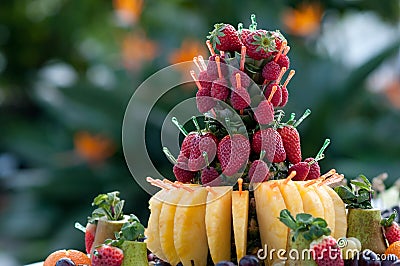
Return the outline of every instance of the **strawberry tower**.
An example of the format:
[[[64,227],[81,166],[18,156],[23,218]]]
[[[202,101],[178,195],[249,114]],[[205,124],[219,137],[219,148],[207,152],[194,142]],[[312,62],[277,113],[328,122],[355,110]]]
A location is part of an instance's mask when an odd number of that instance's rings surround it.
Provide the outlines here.
[[[213,265],[220,261],[238,261],[247,254],[256,254],[267,245],[269,249],[286,249],[288,245],[288,228],[277,219],[283,209],[288,209],[293,215],[304,212],[325,219],[334,237],[346,236],[346,220],[343,203],[328,185],[344,178],[333,170],[321,176],[319,162],[324,156],[324,150],[329,144],[329,139],[325,140],[319,152],[314,156],[305,158],[301,151],[301,138],[297,128],[310,113],[307,109],[303,115],[287,114],[283,109],[289,100],[290,82],[296,72],[290,68],[289,44],[283,35],[277,30],[258,29],[254,14],[247,29],[240,23],[237,30],[232,24],[216,23],[206,42],[210,55],[207,61],[200,55],[193,59],[196,66],[190,73],[197,87],[196,102],[198,111],[203,114],[202,127],[195,117],[191,118],[196,130],[189,133],[175,117],[172,122],[177,125],[184,137],[179,155],[175,158],[165,146],[164,152],[173,164],[173,172],[177,181],[148,179],[151,183],[162,188],[150,201],[151,213],[146,234],[148,247],[155,255],[173,265]],[[267,265],[279,260],[275,254],[265,259]]]

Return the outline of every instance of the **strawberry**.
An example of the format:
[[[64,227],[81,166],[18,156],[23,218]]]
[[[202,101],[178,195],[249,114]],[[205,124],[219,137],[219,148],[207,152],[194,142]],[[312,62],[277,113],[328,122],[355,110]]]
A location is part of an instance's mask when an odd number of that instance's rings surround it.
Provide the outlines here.
[[[290,60],[288,56],[283,54],[281,54],[276,63],[282,68],[282,67],[286,67],[288,70],[290,66]]]
[[[228,84],[228,83],[223,77],[222,79],[218,79],[213,82],[211,88],[211,96],[218,100],[224,101],[229,97],[230,91]]]
[[[288,101],[289,94],[286,86],[280,86],[281,92],[281,101],[279,105],[279,107],[283,107],[286,106],[286,105]]]
[[[288,171],[288,175],[289,174],[294,171],[296,171],[296,175],[291,179],[294,181],[301,181],[305,180],[310,171],[310,167],[309,163],[305,162],[298,162],[290,167]]]
[[[389,243],[389,245],[397,241],[400,241],[400,226],[394,221],[397,215],[396,211],[387,218],[386,219],[382,219],[381,224],[384,228],[385,232],[385,236]]]
[[[232,93],[231,94],[231,99],[230,99],[232,107],[237,110],[242,110],[249,106],[251,102],[250,96],[248,92],[241,84],[241,77],[240,73],[236,73],[236,87]]]
[[[287,42],[286,39],[279,30],[275,30],[277,31],[273,31],[269,32],[276,38],[274,39],[276,48],[279,51],[280,50],[283,43],[284,42],[288,43]]]
[[[124,256],[123,251],[119,248],[112,246],[103,244],[95,249],[91,258],[92,266],[119,266],[121,265],[124,258]]]
[[[201,90],[200,88],[196,94],[196,102],[199,112],[204,113],[215,107],[216,103],[214,99],[211,96],[211,91],[208,89],[202,88]]]
[[[203,157],[203,152],[206,152],[208,156],[212,161],[215,156],[217,144],[217,138],[211,133],[206,133],[205,135],[201,135],[197,134],[196,135],[192,142],[192,150],[190,154],[188,162],[188,166],[189,170],[193,171],[197,171],[205,167],[206,163]]]
[[[214,29],[207,38],[210,39],[211,42],[214,48],[218,49],[220,51],[240,51],[242,44],[241,39],[240,41],[239,35],[235,28],[232,25],[228,24],[220,23],[214,25]]]
[[[270,81],[276,80],[279,77],[281,69],[280,65],[276,62],[275,61],[271,61],[264,65],[262,72],[262,76],[265,80]]]
[[[296,128],[294,126],[290,125],[286,125],[286,126],[277,129],[277,130],[282,138],[283,144],[287,157],[287,158],[292,164],[296,164],[300,162],[301,162],[302,158],[300,141],[300,137],[298,132]]]
[[[262,160],[255,160],[251,165],[249,171],[248,170],[248,175],[250,182],[256,183],[263,182],[268,180],[269,167],[268,167],[267,163]]]
[[[230,176],[234,175],[247,161],[249,157],[250,153],[250,144],[248,139],[244,136],[240,134],[233,134],[232,137],[228,135],[223,138],[218,145],[217,155],[219,162],[220,160],[222,170],[224,175]]]
[[[210,90],[212,85],[212,81],[208,76],[208,75],[207,71],[201,71],[199,74],[198,78],[201,86],[203,89],[207,89]]]
[[[94,241],[97,225],[94,223],[87,223],[85,231],[85,247],[87,254],[90,254],[92,249],[92,246]]]
[[[278,107],[280,104],[282,100],[282,90],[281,86],[275,83],[272,83],[268,85],[264,92],[265,97],[269,97],[269,96],[271,93],[274,86],[278,87],[277,88],[271,100],[271,102],[274,107]]]
[[[320,167],[318,163],[319,162],[315,162],[310,165],[309,173],[305,179],[306,180],[310,180],[319,178],[321,176]],[[308,158],[303,161],[309,164],[314,161],[314,158]]]
[[[271,162],[275,162],[275,163],[284,161],[286,158],[286,154],[282,142],[282,140],[279,134],[275,129],[271,128],[266,128],[268,129],[263,129],[258,131],[253,134],[252,143],[252,150],[256,153],[260,153],[264,149],[266,153],[266,159]]]
[[[251,30],[247,29],[242,29],[239,35],[242,42],[243,44],[244,42],[248,36],[251,32]]]
[[[216,61],[216,57],[218,56],[220,59],[220,68],[222,76],[226,76],[228,72],[228,67],[224,59],[225,57],[223,56],[215,55],[211,56],[210,56],[208,61],[207,68],[207,73],[209,80],[213,81],[219,78],[219,74],[217,65]]]
[[[243,43],[246,47],[247,53],[248,56],[256,60],[267,59],[271,57],[274,52],[277,52],[275,41],[275,37],[269,32],[265,30],[256,30],[251,32],[247,36]]]
[[[257,108],[255,109],[254,113],[256,121],[260,124],[266,125],[267,124],[271,123],[274,119],[274,109],[273,104],[266,100],[262,100],[264,101],[261,101]]]
[[[196,174],[196,172],[189,171],[188,169],[189,169],[187,164],[188,160],[189,159],[181,154],[178,157],[177,162],[174,166],[173,168],[173,172],[176,178],[179,182],[185,183],[189,183],[192,181]]]
[[[220,175],[218,171],[213,167],[205,167],[201,172],[201,183],[204,185],[210,185],[211,181],[212,183],[212,185],[215,186],[219,185],[219,181],[216,180]]]
[[[344,261],[339,247],[336,240],[331,236],[324,236],[312,241],[310,245],[311,253],[314,260],[318,266],[344,266]]]
[[[193,149],[193,144],[192,146],[193,140],[197,134],[194,132],[192,132],[186,136],[183,141],[181,147],[180,154],[186,157],[187,158],[189,158],[191,150]]]
[[[245,88],[249,88],[252,82],[253,82],[251,78],[244,72],[238,69],[234,69],[230,77],[230,81],[233,87],[236,83],[237,85],[236,78],[236,74],[239,73],[240,75],[241,86]]]

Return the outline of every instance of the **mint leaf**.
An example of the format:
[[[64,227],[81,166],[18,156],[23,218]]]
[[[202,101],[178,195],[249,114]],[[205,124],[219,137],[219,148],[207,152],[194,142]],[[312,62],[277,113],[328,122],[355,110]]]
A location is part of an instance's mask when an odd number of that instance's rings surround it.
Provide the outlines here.
[[[100,194],[96,197],[95,197],[93,201],[92,206],[98,206],[92,213],[91,217],[88,217],[88,221],[92,223],[97,221],[104,216],[106,219],[115,221],[123,219],[123,211],[124,201],[119,198],[119,191],[115,191],[105,194]]]
[[[284,224],[291,229],[295,230],[297,229],[297,225],[296,221],[291,214],[287,209],[281,210],[279,220]]]
[[[298,223],[311,224],[314,218],[313,219],[312,215],[305,213],[300,213],[296,215],[297,224]]]

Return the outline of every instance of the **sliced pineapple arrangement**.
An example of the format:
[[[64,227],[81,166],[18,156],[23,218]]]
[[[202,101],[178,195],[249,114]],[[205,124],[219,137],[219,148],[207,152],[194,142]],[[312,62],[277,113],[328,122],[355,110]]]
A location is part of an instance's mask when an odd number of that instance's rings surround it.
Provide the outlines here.
[[[236,254],[238,262],[242,257],[246,255],[247,242],[248,224],[249,202],[249,191],[232,191],[232,205],[233,223],[234,239],[235,237]]]

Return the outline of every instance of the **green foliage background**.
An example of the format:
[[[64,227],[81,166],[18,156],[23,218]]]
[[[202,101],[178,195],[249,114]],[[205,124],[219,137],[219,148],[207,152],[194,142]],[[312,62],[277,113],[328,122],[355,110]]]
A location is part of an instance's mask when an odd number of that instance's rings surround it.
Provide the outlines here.
[[[226,1],[192,1],[178,0],[164,1],[146,0],[139,18],[133,25],[122,26],[117,23],[112,1],[98,0],[73,1],[69,0],[17,0],[0,2],[0,236],[0,253],[8,254],[23,264],[43,259],[55,249],[66,248],[84,249],[83,235],[73,227],[75,221],[85,222],[92,209],[90,203],[97,194],[118,190],[126,201],[125,213],[134,213],[145,223],[148,216],[148,196],[133,180],[126,165],[121,146],[121,128],[125,108],[136,87],[150,75],[169,64],[169,55],[178,48],[184,39],[190,38],[204,42],[205,37],[216,22],[229,22],[235,25],[241,21],[248,25],[250,14],[256,12],[260,28],[282,29],[281,13],[289,7],[297,7],[302,1]],[[384,172],[390,173],[387,185],[393,184],[400,174],[400,111],[391,106],[384,96],[367,90],[365,81],[372,72],[390,59],[399,58],[399,38],[385,49],[357,68],[351,70],[327,55],[316,51],[317,36],[306,38],[286,34],[291,46],[292,67],[297,73],[290,86],[290,101],[285,110],[299,114],[309,107],[314,112],[300,128],[303,153],[306,157],[315,155],[326,137],[331,137],[332,143],[321,166],[324,171],[334,167],[350,178],[361,173],[371,177]],[[327,10],[336,12],[339,18],[348,11],[376,13],[390,28],[399,24],[399,0],[375,1],[357,1],[329,0],[318,2]],[[100,164],[91,164],[84,161],[75,162],[74,135],[83,131],[105,135],[115,143],[116,153]],[[140,69],[126,70],[121,63],[121,43],[124,36],[142,30],[158,47],[157,54],[152,60],[140,63]],[[47,84],[43,74],[45,68],[60,63],[75,72],[74,82],[63,84]],[[171,166],[162,155],[158,134],[162,121],[149,125],[153,133],[148,147],[152,158],[163,171],[171,174]],[[106,68],[115,80],[105,87],[92,82],[87,72],[98,66]],[[184,91],[173,101],[182,100],[195,94],[194,86],[192,91]],[[167,112],[171,102],[167,99],[158,106],[162,112]]]

